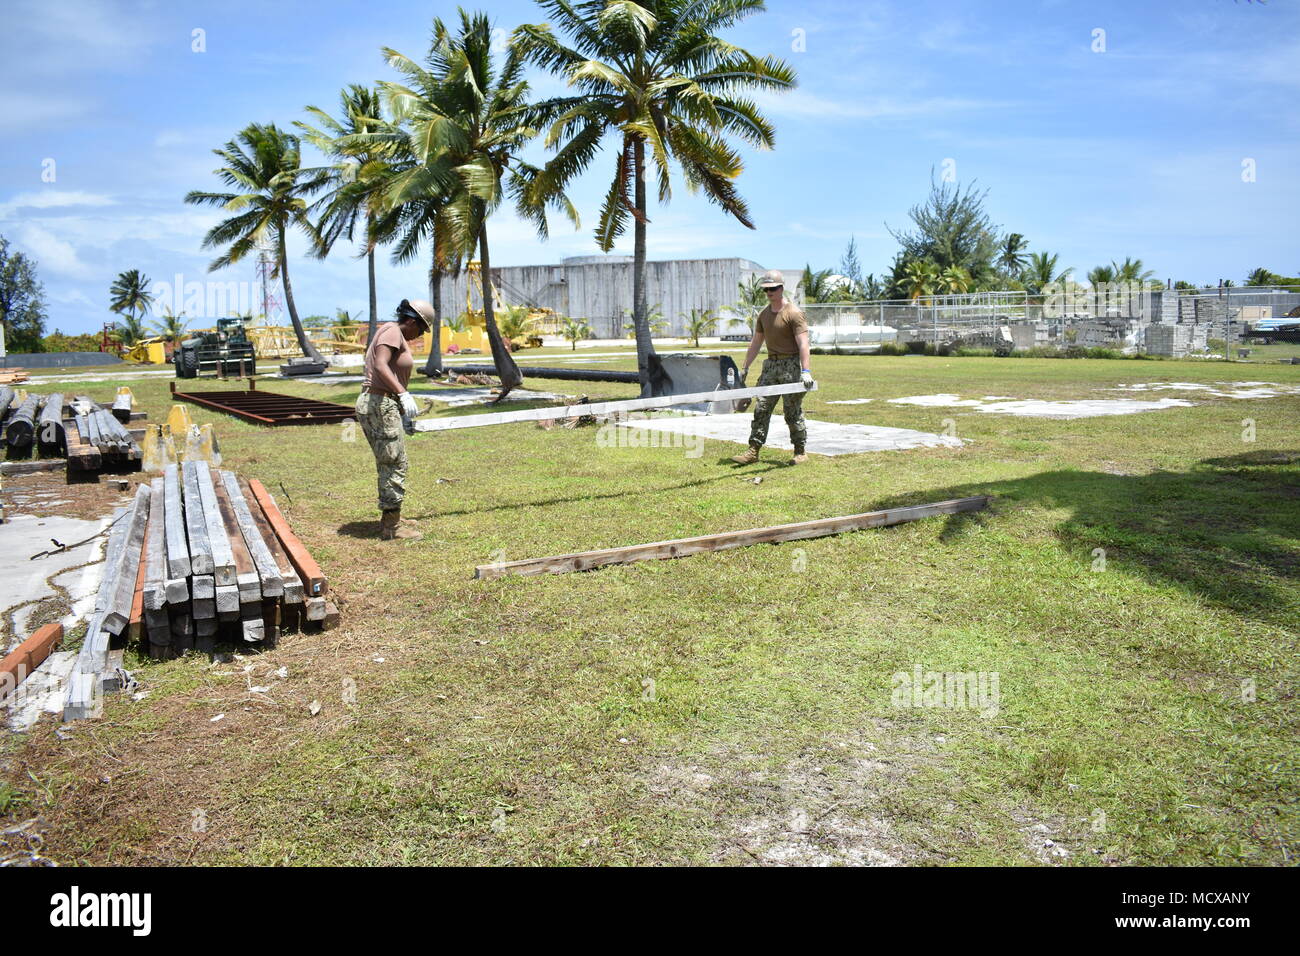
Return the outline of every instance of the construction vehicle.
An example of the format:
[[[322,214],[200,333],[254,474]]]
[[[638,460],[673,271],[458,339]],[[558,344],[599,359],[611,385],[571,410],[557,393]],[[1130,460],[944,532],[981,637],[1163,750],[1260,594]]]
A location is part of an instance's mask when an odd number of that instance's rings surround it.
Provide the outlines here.
[[[252,375],[256,366],[256,351],[246,332],[245,319],[236,317],[218,319],[216,330],[203,330],[183,341],[175,348],[173,359],[177,378],[194,378],[202,374],[222,375]]]

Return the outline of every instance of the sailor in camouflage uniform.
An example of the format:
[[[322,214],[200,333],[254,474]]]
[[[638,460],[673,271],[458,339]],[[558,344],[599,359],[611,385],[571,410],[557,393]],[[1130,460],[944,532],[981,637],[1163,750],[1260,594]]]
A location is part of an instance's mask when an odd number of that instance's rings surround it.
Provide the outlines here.
[[[766,343],[768,356],[764,362],[757,386],[764,386],[800,382],[808,389],[815,383],[810,370],[810,352],[808,327],[802,311],[783,296],[784,278],[781,272],[773,270],[762,274],[760,285],[767,295],[769,303],[757,317],[742,371],[743,380],[762,346]],[[792,466],[807,462],[806,448],[807,430],[802,407],[803,393],[756,398],[748,450],[730,459],[738,464],[751,464],[758,461],[760,448],[766,443],[771,416],[777,402],[781,401],[793,448]]]
[[[357,418],[374,454],[378,476],[378,501],[381,512],[380,538],[387,540],[420,538],[421,534],[413,528],[404,526],[401,512],[408,466],[403,434],[418,413],[415,401],[406,388],[415,362],[410,343],[428,331],[434,314],[433,306],[424,300],[404,300],[398,306],[396,321],[381,323],[366,350],[364,385],[356,404]]]

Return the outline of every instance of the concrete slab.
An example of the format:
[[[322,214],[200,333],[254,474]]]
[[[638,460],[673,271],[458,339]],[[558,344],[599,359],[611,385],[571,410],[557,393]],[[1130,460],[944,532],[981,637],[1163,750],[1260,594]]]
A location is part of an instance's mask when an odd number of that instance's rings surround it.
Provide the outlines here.
[[[74,651],[55,651],[27,677],[14,694],[10,695],[0,706],[7,712],[8,724],[14,731],[26,731],[45,713],[60,714],[63,710],[68,684],[78,654]]]
[[[962,447],[963,441],[959,438],[906,429],[854,424],[841,424],[808,419],[808,452],[830,456],[882,451],[892,451],[923,447]],[[751,412],[713,415],[679,416],[620,422],[621,427],[642,429],[722,440],[746,446],[753,417]],[[770,427],[768,446],[788,450],[793,449],[778,410]]]
[[[1217,397],[1225,397],[1237,399],[1258,399],[1300,394],[1300,385],[1296,385],[1264,382],[1220,382],[1212,384],[1202,383],[1168,382],[1153,382],[1149,383],[1120,384],[1113,390],[1138,391],[1175,391],[1198,392]]]
[[[1027,400],[993,401],[962,399],[953,393],[888,399],[889,403],[930,407],[964,407],[983,413],[1054,419],[1072,419],[1140,413],[1175,407],[1192,407],[1194,403],[1179,399],[1162,399],[1151,401],[1115,399],[1060,401]]]
[[[95,569],[90,579],[78,578],[74,589],[78,599],[84,599],[86,590],[97,591],[102,566],[104,538],[98,538],[77,547],[32,561],[30,556],[53,547],[52,538],[67,545],[88,538],[108,526],[109,517],[94,521],[55,516],[41,517],[20,514],[12,517],[4,526],[5,547],[0,550],[0,615],[12,618],[18,608],[55,595],[56,591],[49,582],[52,578],[62,585],[63,572],[89,562],[101,562],[90,567]],[[16,630],[20,640],[29,635]]]

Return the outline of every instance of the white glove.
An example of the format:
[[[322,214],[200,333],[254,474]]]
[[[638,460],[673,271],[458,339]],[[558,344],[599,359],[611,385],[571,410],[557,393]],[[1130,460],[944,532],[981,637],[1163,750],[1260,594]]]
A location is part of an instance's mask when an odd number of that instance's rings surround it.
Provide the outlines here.
[[[414,419],[418,414],[418,410],[416,402],[412,395],[408,392],[402,392],[398,397],[402,410],[403,415],[408,418]]]
[[[806,389],[812,388],[814,381],[811,371],[807,369],[802,369],[801,382]]]

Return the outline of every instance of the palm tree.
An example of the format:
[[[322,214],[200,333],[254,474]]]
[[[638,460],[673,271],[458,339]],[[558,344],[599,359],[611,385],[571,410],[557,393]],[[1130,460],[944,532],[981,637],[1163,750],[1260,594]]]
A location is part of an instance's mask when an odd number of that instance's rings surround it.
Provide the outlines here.
[[[1063,284],[1073,271],[1073,267],[1058,271],[1059,254],[1049,254],[1044,252],[1030,254],[1028,263],[1021,277],[1022,282],[1031,295],[1040,299],[1040,303],[1045,290],[1048,286]]]
[[[1087,274],[1087,279],[1090,285],[1095,289],[1116,282],[1116,270],[1114,266],[1100,265],[1090,270]]]
[[[1015,232],[1006,235],[1002,241],[997,264],[1010,276],[1018,275],[1022,270],[1026,262],[1025,251],[1028,245],[1023,235]]]
[[[576,345],[577,341],[590,337],[592,333],[591,325],[584,319],[577,319],[563,315],[562,320],[561,336],[572,344],[572,351],[576,351]]]
[[[148,331],[144,325],[142,319],[133,314],[124,315],[121,322],[114,325],[109,331],[109,335],[112,340],[128,348],[133,346],[147,337]]]
[[[721,39],[716,33],[765,8],[761,0],[615,0],[538,0],[552,21],[572,39],[567,46],[547,23],[521,26],[514,34],[527,59],[567,79],[579,94],[546,102],[562,111],[548,132],[546,143],[557,150],[536,184],[539,189],[560,189],[591,164],[607,131],[620,140],[613,175],[594,234],[601,250],[609,252],[631,218],[634,232],[633,321],[642,394],[650,389],[650,356],[654,353],[646,288],[647,147],[653,159],[660,203],[671,197],[670,165],[675,160],[689,189],[697,189],[748,228],[754,228],[747,206],[734,184],[744,165],[727,138],[732,135],[755,147],[768,150],[774,144],[774,130],[753,101],[741,95],[748,89],[785,90],[795,86],[794,70],[773,56],[760,58]]]
[[[529,307],[520,305],[507,305],[499,325],[501,333],[512,349],[515,340],[526,340],[533,329],[535,324]]]
[[[329,170],[301,168],[299,138],[271,124],[252,123],[222,148],[212,151],[227,164],[214,172],[222,181],[239,192],[219,193],[192,191],[184,197],[187,203],[218,206],[233,215],[212,228],[203,239],[203,248],[227,247],[209,266],[210,272],[235,264],[256,248],[257,241],[269,235],[276,249],[273,276],[280,276],[288,311],[302,354],[317,361],[325,361],[306,335],[298,315],[290,281],[287,259],[287,232],[295,226],[303,230],[315,244],[320,237],[307,215],[308,197],[325,187],[329,180]]]
[[[362,85],[352,84],[340,92],[340,121],[313,105],[304,110],[320,124],[320,129],[296,120],[306,140],[337,161],[329,173],[334,188],[316,205],[324,208],[318,228],[320,239],[316,252],[318,258],[325,258],[338,238],[353,239],[358,220],[364,222],[369,291],[369,325],[367,342],[372,340],[377,330],[377,294],[375,270],[375,251],[378,241],[376,226],[379,212],[379,195],[388,185],[392,170],[389,161],[395,149],[393,142],[370,139],[366,135],[385,127],[378,92]]]
[[[134,328],[141,329],[140,319],[149,312],[153,301],[149,288],[151,280],[134,269],[120,273],[110,287],[111,302],[110,311],[120,314],[126,312],[135,320]]]
[[[836,298],[838,287],[832,280],[833,272],[830,268],[817,271],[812,270],[810,264],[807,264],[800,281],[805,302],[812,303],[829,302]]]
[[[185,311],[175,315],[169,306],[164,306],[160,319],[153,325],[155,334],[163,336],[174,345],[180,341],[189,323],[182,321]]]
[[[683,313],[686,323],[687,334],[693,341],[693,347],[699,349],[701,336],[711,334],[718,320],[712,310],[705,310],[693,308],[687,313]]]
[[[549,235],[545,207],[561,208],[577,226],[577,213],[559,188],[542,181],[542,171],[519,158],[524,146],[538,134],[534,124],[557,115],[555,110],[528,104],[528,83],[522,79],[523,61],[519,48],[512,44],[499,71],[492,61],[493,32],[486,14],[470,14],[461,9],[459,31],[454,36],[440,19],[434,19],[432,45],[426,60],[428,69],[391,49],[383,49],[389,64],[405,77],[406,85],[382,82],[396,119],[409,123],[419,165],[393,181],[387,200],[396,208],[405,200],[423,201],[433,194],[438,199],[431,224],[436,251],[441,230],[444,254],[457,260],[469,256],[477,243],[483,287],[485,323],[495,367],[502,386],[497,402],[523,381],[497,326],[491,290],[491,268],[487,223],[507,191],[515,198],[516,211],[535,226],[541,239]]]
[[[1260,267],[1251,271],[1245,281],[1245,286],[1267,286],[1277,284],[1277,276],[1265,268]]]
[[[903,273],[903,282],[904,288],[909,298],[914,301],[920,297],[933,295],[937,291],[940,278],[940,271],[934,263],[924,260],[913,260],[905,266]]]
[[[950,266],[941,271],[937,280],[937,288],[940,293],[952,295],[965,293],[969,290],[971,283],[971,277],[965,270],[957,266]]]
[[[1153,270],[1144,269],[1142,260],[1127,257],[1122,264],[1112,263],[1116,282],[1131,285],[1143,285],[1154,276]]]

